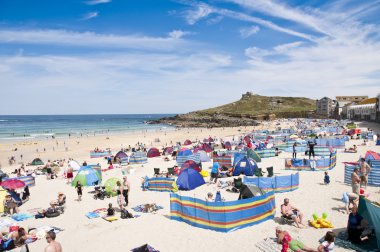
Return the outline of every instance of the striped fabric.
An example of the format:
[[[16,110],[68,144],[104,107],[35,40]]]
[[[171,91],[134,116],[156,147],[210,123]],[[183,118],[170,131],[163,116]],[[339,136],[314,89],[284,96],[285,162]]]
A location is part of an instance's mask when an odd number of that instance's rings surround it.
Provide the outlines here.
[[[19,176],[21,177],[9,178],[3,178],[3,182],[4,181],[12,179],[16,179],[24,182],[26,186],[32,187],[30,186],[35,186],[35,178],[32,176]]]
[[[275,149],[263,149],[261,150],[253,150],[261,157],[259,158],[264,158],[275,157]]]
[[[195,153],[197,154],[193,154],[188,156],[177,156],[176,159],[178,166],[181,167],[187,160],[191,160],[198,164],[201,162],[200,159],[200,153]]]
[[[380,186],[380,160],[370,160],[370,162],[369,163],[372,169],[368,176],[368,185],[376,186]],[[354,169],[355,168],[359,168],[359,164],[351,163],[346,163],[345,166],[345,171],[344,182],[348,184],[351,184],[351,175]]]
[[[299,188],[299,173],[295,173],[297,174],[293,174],[285,176],[265,177],[246,177],[246,175],[243,179],[243,183],[246,184],[251,184],[256,186],[266,192],[271,191],[278,193],[293,191]]]
[[[213,159],[213,163],[219,163],[219,164],[222,168],[223,166],[229,168],[233,167],[232,166],[232,158],[233,157],[225,155],[227,156],[214,156]]]
[[[98,152],[91,151],[90,153],[90,157],[93,158],[98,158],[107,157],[112,155],[110,151]]]
[[[310,161],[312,161],[313,160],[305,159],[290,159],[292,158],[285,159],[285,169],[290,170],[314,171],[324,171],[333,169],[336,165],[337,150],[334,150],[331,157],[318,159],[316,160],[315,169],[312,169],[311,166]]]
[[[270,219],[273,219],[276,211],[274,193],[273,191],[253,198],[226,202],[207,202],[203,200],[193,198],[172,193],[170,196],[170,207],[171,219],[184,222],[193,226],[221,232],[228,232],[260,223]]]
[[[170,192],[171,192],[173,188],[172,185],[174,181],[174,179],[170,178],[149,178],[147,181],[147,185],[148,185],[146,189],[151,191]]]
[[[147,156],[145,152],[135,152],[130,156],[129,161],[129,163],[132,164],[143,164],[148,162],[147,160]]]

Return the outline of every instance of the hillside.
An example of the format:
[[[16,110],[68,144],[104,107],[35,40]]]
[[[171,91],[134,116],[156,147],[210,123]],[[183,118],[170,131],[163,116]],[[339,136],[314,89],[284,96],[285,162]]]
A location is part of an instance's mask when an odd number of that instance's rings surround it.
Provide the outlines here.
[[[219,127],[255,125],[257,120],[269,120],[277,118],[300,117],[308,117],[315,113],[315,100],[298,97],[272,97],[256,95],[249,93],[245,93],[239,101],[220,106],[213,108],[192,112],[169,118],[165,118],[151,123],[163,123],[186,127]]]

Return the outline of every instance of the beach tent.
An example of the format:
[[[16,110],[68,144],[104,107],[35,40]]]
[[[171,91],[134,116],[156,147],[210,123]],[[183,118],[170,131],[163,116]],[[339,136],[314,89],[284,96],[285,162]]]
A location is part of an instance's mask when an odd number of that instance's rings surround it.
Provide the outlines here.
[[[90,166],[82,166],[80,169],[72,182],[72,186],[76,186],[78,180],[81,184],[83,186],[92,186],[100,184],[102,179],[101,175],[98,171],[94,169]]]
[[[153,147],[149,149],[147,153],[147,157],[150,158],[161,156],[160,152],[157,148]]]
[[[367,151],[365,155],[365,157],[366,161],[373,160],[380,160],[380,155],[377,153],[373,151]]]
[[[233,176],[238,176],[241,174],[243,174],[247,176],[253,176],[254,174],[254,170],[258,168],[257,164],[256,163],[253,159],[246,157],[245,157],[241,159],[235,164],[233,171]]]
[[[198,165],[195,161],[191,160],[186,160],[188,161],[185,161],[181,167],[181,169],[180,173],[186,169],[191,168],[197,170],[199,173],[202,169],[199,164]]]
[[[165,155],[172,154],[173,150],[173,147],[167,147],[165,148],[164,149],[163,154]]]
[[[202,148],[205,152],[209,153],[213,151],[213,148],[211,147],[212,146],[206,143],[203,143]]]
[[[35,158],[31,163],[31,165],[35,166],[40,165],[44,165],[43,161],[39,158]]]
[[[250,158],[251,158],[257,162],[261,162],[261,158],[260,155],[257,154],[254,150],[250,149],[248,149],[247,152],[247,157]]]
[[[159,251],[155,249],[151,246],[147,244],[146,244],[144,245],[143,245],[139,247],[135,248],[130,251],[134,252],[159,252]]]
[[[260,196],[264,193],[263,192],[259,187],[254,185],[250,185],[242,184],[240,191],[239,197],[238,198],[239,200],[244,199],[252,198],[256,196]]]
[[[128,156],[125,152],[121,151],[120,151],[115,155],[115,159],[116,158],[124,159],[129,157]]]
[[[137,151],[139,152],[135,152],[130,156],[129,163],[132,164],[140,164],[147,163],[147,156],[145,152]]]
[[[78,171],[80,168],[81,167],[78,162],[74,160],[70,160],[68,163],[68,166],[72,168],[74,172],[75,171]]]
[[[210,162],[211,160],[210,158],[205,151],[202,150],[198,152],[200,157],[200,161],[203,162]]]
[[[197,170],[190,168],[183,170],[179,176],[178,177],[176,183],[178,186],[179,190],[192,190],[204,184],[205,184],[205,182],[202,176]]]
[[[0,202],[3,202],[5,198],[5,197],[8,193],[7,192],[4,188],[0,187]],[[0,204],[0,213],[3,213],[4,211],[4,204]]]
[[[111,197],[112,195],[112,197],[117,195],[117,191],[114,189],[117,189],[117,184],[116,186],[117,181],[121,181],[119,182],[122,183],[122,180],[118,178],[111,178],[107,180],[106,181],[104,185],[105,189],[105,190]]]
[[[228,141],[227,140],[224,144],[224,148],[228,150],[231,150],[232,148],[232,146],[230,142]]]
[[[377,240],[377,248],[380,249],[380,206],[374,203],[362,196],[360,196],[359,203],[359,212],[363,217],[368,222],[370,226],[374,227]]]
[[[177,155],[178,156],[189,156],[193,154],[191,150],[186,148],[181,148],[183,149],[180,149]]]
[[[188,139],[184,141],[184,145],[191,145],[192,143],[192,141]]]

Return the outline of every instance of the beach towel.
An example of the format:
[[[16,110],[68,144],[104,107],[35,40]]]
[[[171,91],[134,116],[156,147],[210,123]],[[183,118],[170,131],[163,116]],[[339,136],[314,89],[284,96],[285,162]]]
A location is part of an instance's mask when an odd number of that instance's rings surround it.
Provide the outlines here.
[[[24,213],[18,213],[20,214],[15,214],[11,216],[11,218],[18,222],[23,221],[30,218],[33,218],[34,216],[30,214]]]
[[[348,235],[347,232],[340,232],[336,237],[335,241],[335,245],[338,247],[345,248],[345,249],[354,251],[359,252],[367,252],[372,250],[374,249],[368,249],[370,248],[364,246],[368,245],[367,246],[371,244],[369,244],[363,243],[362,245],[358,245],[354,244],[347,240]],[[324,237],[322,237],[319,241],[321,244],[324,240]],[[373,245],[376,246],[376,245],[377,244]]]
[[[282,245],[277,243],[274,238],[265,238],[265,239],[255,244],[255,245],[260,251],[265,252],[281,251],[282,247]],[[290,252],[290,250],[288,251]]]
[[[143,212],[141,213],[155,212],[161,209],[163,209],[163,207],[155,204],[143,204],[132,208],[135,212]]]
[[[97,213],[95,212],[87,212],[89,213],[85,214],[86,217],[90,219],[97,218],[101,216]]]
[[[109,222],[112,222],[117,220],[119,219],[115,216],[106,216],[108,217],[103,217],[103,219]]]
[[[0,219],[0,229],[8,228],[16,223],[17,222],[13,219],[9,218],[4,218],[6,219]]]

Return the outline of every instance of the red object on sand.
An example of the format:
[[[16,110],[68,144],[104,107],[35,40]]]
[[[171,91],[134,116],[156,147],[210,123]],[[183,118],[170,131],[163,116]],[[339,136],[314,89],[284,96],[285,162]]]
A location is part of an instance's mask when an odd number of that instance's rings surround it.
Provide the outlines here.
[[[10,180],[3,181],[1,184],[2,187],[8,189],[19,189],[25,187],[25,183],[23,181],[16,179],[8,179]]]

